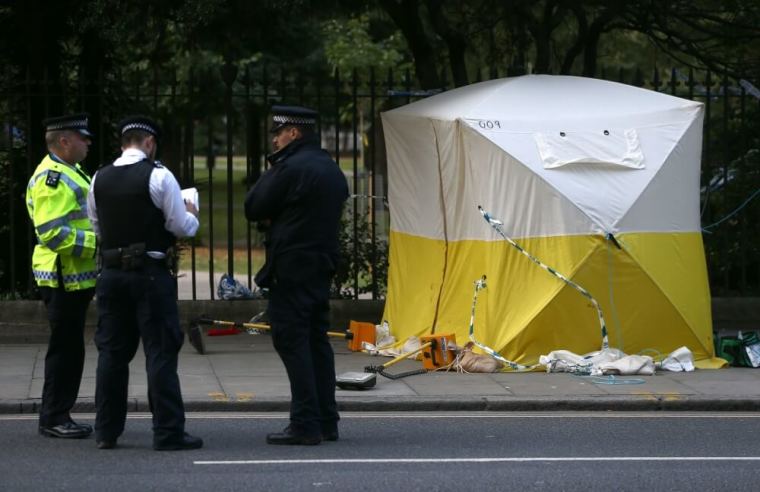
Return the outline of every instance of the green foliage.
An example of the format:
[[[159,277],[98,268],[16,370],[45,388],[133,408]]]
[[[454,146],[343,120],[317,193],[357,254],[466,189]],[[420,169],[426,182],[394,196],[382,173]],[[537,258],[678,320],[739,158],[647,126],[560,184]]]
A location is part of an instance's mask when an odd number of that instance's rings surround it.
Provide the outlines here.
[[[384,299],[387,289],[388,253],[388,242],[377,235],[374,247],[371,236],[370,222],[364,217],[358,217],[356,228],[357,241],[354,243],[354,229],[353,214],[349,212],[342,217],[339,238],[341,257],[333,283],[332,293],[334,297],[345,298],[354,298],[354,282],[358,277],[358,290],[357,294],[372,293],[375,299]],[[373,273],[375,281],[373,286]]]
[[[345,19],[332,19],[323,23],[322,30],[324,38],[324,52],[328,62],[333,68],[337,68],[343,73],[348,73],[355,69],[366,69],[373,66],[380,74],[391,68],[406,68],[400,65],[404,58],[404,47],[402,35],[397,31],[392,33],[389,37],[377,41],[373,40],[370,34],[370,20],[367,14]]]

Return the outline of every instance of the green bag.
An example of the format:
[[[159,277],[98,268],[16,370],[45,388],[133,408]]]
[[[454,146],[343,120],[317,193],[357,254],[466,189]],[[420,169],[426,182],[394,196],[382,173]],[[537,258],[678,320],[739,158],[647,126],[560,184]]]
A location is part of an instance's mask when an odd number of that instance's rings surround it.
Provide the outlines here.
[[[743,349],[749,363],[749,366],[755,368],[760,367],[760,340],[758,337],[756,332],[743,333],[740,331],[737,338],[741,341]]]
[[[736,336],[725,336],[720,338],[717,353],[718,357],[725,359],[731,366],[738,367],[752,367],[743,342]]]

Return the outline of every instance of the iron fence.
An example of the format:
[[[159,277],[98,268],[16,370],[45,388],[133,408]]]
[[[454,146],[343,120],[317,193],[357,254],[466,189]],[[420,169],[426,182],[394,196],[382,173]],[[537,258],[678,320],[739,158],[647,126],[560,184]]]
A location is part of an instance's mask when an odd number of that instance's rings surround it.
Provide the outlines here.
[[[29,292],[33,286],[28,264],[35,239],[26,214],[23,197],[29,176],[45,151],[40,120],[46,116],[71,111],[88,111],[96,136],[84,166],[91,172],[118,156],[119,144],[113,129],[119,118],[132,113],[150,113],[162,122],[164,129],[159,158],[174,172],[183,187],[198,186],[201,194],[201,228],[196,238],[185,245],[181,296],[214,298],[220,272],[231,273],[252,287],[252,278],[263,260],[263,237],[243,216],[242,204],[246,190],[266,169],[269,106],[275,102],[310,106],[320,111],[319,131],[323,144],[347,174],[351,196],[347,205],[342,243],[345,261],[335,287],[335,295],[379,298],[384,295],[389,219],[387,204],[387,169],[379,113],[436,92],[415,90],[410,73],[342,72],[310,74],[257,64],[240,68],[229,64],[214,68],[184,72],[170,71],[101,72],[95,82],[77,73],[62,79],[44,76],[38,81],[28,76],[5,90],[0,98],[0,161],[2,200],[0,234],[0,292]],[[735,215],[725,218],[760,186],[760,146],[758,142],[760,94],[749,82],[708,73],[654,69],[648,77],[641,70],[602,72],[600,78],[614,80],[706,103],[702,167],[702,221],[708,228],[704,236],[713,294],[751,295],[760,292],[760,208],[751,200]],[[499,77],[498,71],[481,71]]]

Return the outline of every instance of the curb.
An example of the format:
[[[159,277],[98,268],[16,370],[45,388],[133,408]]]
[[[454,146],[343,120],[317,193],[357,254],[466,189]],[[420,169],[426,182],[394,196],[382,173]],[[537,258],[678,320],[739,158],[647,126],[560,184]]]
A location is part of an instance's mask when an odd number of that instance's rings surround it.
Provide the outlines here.
[[[760,398],[754,397],[740,398],[680,397],[648,395],[640,397],[623,396],[619,397],[593,397],[558,399],[554,398],[522,398],[480,397],[466,400],[435,397],[380,398],[346,397],[337,399],[339,410],[343,412],[424,412],[439,411],[446,412],[469,411],[485,412],[520,411],[687,411],[760,411]],[[243,401],[219,401],[195,400],[185,401],[185,412],[289,412],[290,399],[272,398]],[[39,399],[23,400],[0,400],[0,414],[36,414],[39,410]],[[73,413],[95,413],[94,399],[85,399],[77,402],[72,410]],[[150,412],[148,400],[129,398],[128,412]]]

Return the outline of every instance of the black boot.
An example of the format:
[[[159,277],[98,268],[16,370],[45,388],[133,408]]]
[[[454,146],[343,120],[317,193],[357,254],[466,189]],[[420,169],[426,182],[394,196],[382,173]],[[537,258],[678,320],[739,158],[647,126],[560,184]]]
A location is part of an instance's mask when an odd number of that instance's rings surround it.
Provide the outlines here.
[[[203,446],[203,441],[201,438],[189,435],[188,433],[184,433],[180,438],[169,439],[161,441],[154,441],[153,448],[160,451],[198,449]]]
[[[267,435],[266,440],[267,444],[290,445],[318,445],[322,440],[322,436],[319,434],[313,435],[294,432],[290,425],[279,433],[271,433]]]

